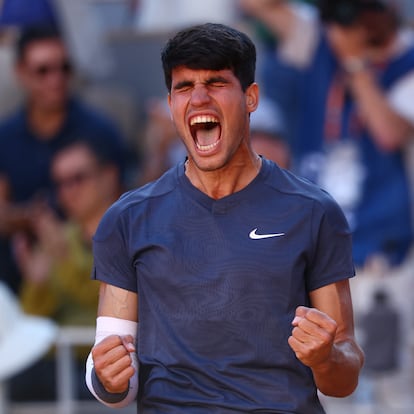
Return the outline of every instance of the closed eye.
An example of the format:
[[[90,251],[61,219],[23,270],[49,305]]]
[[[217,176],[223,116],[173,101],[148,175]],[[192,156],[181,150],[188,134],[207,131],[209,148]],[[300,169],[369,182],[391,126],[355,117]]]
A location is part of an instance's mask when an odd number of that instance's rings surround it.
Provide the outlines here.
[[[229,83],[225,78],[219,77],[215,77],[210,79],[205,83],[209,86],[217,87],[221,87],[225,86]]]
[[[207,79],[204,83],[204,85],[208,87],[219,88],[223,87],[229,84],[230,82],[226,79],[223,77],[218,76],[220,77],[213,77],[209,79]],[[194,82],[190,81],[183,81],[179,82],[173,86],[173,90],[177,92],[185,92],[191,90],[195,86]]]
[[[194,83],[189,81],[182,81],[184,82],[179,82],[175,85],[174,85],[173,89],[178,92],[181,91],[185,91],[191,89],[194,85]]]

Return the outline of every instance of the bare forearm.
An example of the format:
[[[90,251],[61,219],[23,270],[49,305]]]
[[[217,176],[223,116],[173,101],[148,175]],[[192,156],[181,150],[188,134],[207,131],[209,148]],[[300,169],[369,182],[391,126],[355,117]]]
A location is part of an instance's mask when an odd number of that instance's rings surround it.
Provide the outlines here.
[[[364,359],[363,353],[359,346],[354,341],[338,342],[333,346],[330,359],[316,367],[312,368],[314,379],[318,389],[325,395],[335,397],[345,397],[351,394],[355,389],[358,383],[358,378]]]
[[[259,20],[265,25],[268,30],[278,37],[284,38],[288,36],[294,22],[294,18],[292,10],[287,1],[283,0],[241,0],[241,5],[247,13]]]
[[[101,283],[99,297],[98,316],[109,316],[122,319],[138,322],[138,298],[137,294],[105,283]]]
[[[349,84],[352,93],[355,99],[364,123],[370,132],[377,146],[383,150],[388,151],[393,151],[401,147],[409,136],[410,128],[409,123],[396,113],[390,105],[384,93],[378,85],[372,73],[367,69],[356,72],[349,76]]]

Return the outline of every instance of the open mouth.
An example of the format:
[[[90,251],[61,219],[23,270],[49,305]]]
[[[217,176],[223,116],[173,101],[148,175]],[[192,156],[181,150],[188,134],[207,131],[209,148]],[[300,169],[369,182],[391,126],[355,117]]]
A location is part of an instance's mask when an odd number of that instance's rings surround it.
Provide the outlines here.
[[[210,151],[215,148],[218,144],[220,140],[221,131],[221,127],[218,118],[210,115],[202,115],[191,118],[190,123],[190,130],[196,146],[199,151]]]

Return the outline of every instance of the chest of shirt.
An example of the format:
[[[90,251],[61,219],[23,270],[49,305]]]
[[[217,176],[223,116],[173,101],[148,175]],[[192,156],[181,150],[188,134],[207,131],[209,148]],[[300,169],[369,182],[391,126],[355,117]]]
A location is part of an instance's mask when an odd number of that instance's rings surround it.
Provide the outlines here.
[[[208,308],[201,305],[204,297],[209,298],[214,297],[216,302],[226,303],[226,310],[233,303],[236,309],[247,298],[254,297],[262,302],[275,303],[275,298],[279,297],[279,303],[286,304],[293,291],[303,294],[304,290],[307,265],[312,248],[309,212],[299,206],[294,209],[276,211],[258,201],[228,209],[216,207],[208,210],[196,203],[184,206],[178,204],[161,214],[156,208],[141,222],[136,234],[131,230],[131,251],[140,295],[151,291],[151,296],[158,295],[161,303],[169,309],[177,310],[177,302],[184,308],[199,306],[204,309]],[[176,292],[176,295],[166,295],[165,292]],[[206,291],[212,295],[203,295]]]

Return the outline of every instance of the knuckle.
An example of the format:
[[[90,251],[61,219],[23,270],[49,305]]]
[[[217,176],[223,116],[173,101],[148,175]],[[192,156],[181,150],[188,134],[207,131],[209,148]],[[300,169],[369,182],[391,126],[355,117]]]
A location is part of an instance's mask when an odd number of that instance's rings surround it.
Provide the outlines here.
[[[321,338],[322,338],[322,342],[325,343],[330,343],[332,341],[333,337],[330,333],[326,331],[322,331]]]
[[[314,319],[319,317],[320,313],[320,311],[318,311],[318,310],[314,308],[310,308],[308,311],[308,317],[309,315],[310,319]]]

